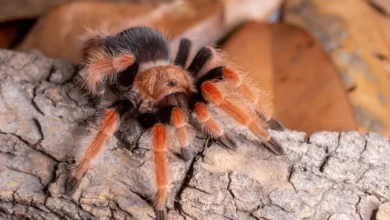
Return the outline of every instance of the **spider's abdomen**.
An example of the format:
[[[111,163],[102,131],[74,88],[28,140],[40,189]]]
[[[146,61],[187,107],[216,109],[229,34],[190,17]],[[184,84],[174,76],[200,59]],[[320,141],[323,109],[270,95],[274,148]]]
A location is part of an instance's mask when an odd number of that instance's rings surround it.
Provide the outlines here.
[[[164,61],[170,61],[170,54],[169,43],[167,39],[159,32],[151,28],[147,27],[133,27],[117,34],[116,36],[105,38],[102,43],[106,50],[110,52],[119,53],[125,51],[129,51],[135,56],[137,63],[141,64],[144,63],[163,60]]]

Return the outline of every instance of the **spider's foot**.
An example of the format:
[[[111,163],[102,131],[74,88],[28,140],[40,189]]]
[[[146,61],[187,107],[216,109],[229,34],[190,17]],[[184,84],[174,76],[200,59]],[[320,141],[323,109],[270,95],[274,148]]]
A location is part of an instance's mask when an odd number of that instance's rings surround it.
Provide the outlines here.
[[[189,161],[191,159],[192,155],[191,151],[188,147],[184,148],[183,147],[179,150],[181,150],[181,155],[180,155],[183,160],[185,161]]]
[[[167,219],[167,214],[165,209],[160,209],[162,210],[157,209],[156,212],[156,218],[154,219],[159,220],[167,220],[168,218]]]
[[[266,142],[265,143],[266,147],[267,147],[273,152],[278,155],[284,154],[284,150],[280,143],[277,141],[272,137]]]
[[[272,118],[268,121],[267,122],[268,125],[271,129],[279,131],[284,131],[285,128],[284,127],[279,121],[273,118]]]
[[[70,176],[66,179],[64,187],[65,189],[65,194],[68,195],[72,195],[74,193],[80,182],[79,179],[73,176]]]
[[[236,142],[229,136],[226,134],[222,136],[218,139],[218,141],[217,142],[224,147],[225,147],[232,150],[237,150],[238,147]]]

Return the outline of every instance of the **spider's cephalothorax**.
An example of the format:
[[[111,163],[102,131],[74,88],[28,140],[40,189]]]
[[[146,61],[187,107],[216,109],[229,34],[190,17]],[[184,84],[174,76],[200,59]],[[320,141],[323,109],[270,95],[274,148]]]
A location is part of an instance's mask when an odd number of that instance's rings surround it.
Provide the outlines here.
[[[168,178],[167,150],[169,146],[167,128],[169,126],[176,130],[175,134],[181,149],[182,157],[187,160],[191,157],[189,146],[191,141],[192,121],[196,121],[196,127],[225,147],[232,149],[236,148],[235,142],[209,110],[210,107],[217,108],[223,111],[240,125],[245,127],[266,144],[269,149],[278,154],[284,153],[279,143],[268,134],[267,127],[275,129],[283,129],[280,123],[272,118],[269,100],[265,92],[259,90],[248,82],[247,77],[227,66],[213,47],[204,47],[198,51],[190,64],[186,66],[192,43],[189,39],[182,39],[175,59],[171,61],[169,43],[163,35],[153,29],[146,27],[135,27],[124,31],[114,36],[99,36],[93,37],[86,41],[84,51],[85,60],[80,73],[85,82],[86,88],[93,94],[100,96],[102,100],[100,107],[105,109],[101,119],[100,126],[90,145],[66,184],[67,191],[72,192],[90,167],[92,162],[101,152],[107,140],[112,137],[119,125],[122,115],[129,114],[137,120],[145,130],[149,130],[152,134],[152,142],[155,155],[155,166],[157,190],[155,205],[157,219],[165,219],[165,204],[169,189]],[[193,116],[195,120],[188,120]]]

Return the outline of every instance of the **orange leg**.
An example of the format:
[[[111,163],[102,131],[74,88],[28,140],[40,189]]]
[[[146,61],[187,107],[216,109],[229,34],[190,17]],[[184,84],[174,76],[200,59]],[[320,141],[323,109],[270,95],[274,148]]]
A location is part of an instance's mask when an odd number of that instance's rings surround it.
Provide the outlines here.
[[[217,139],[222,145],[230,149],[231,149],[235,150],[237,147],[236,143],[227,135],[226,135],[222,126],[216,121],[212,118],[205,104],[201,102],[199,102],[195,104],[195,110],[197,117],[198,120],[202,127],[204,131],[212,137]]]
[[[183,111],[180,108],[176,107],[172,109],[171,116],[172,123],[176,129],[176,133],[180,143],[181,147],[181,154],[184,160],[188,161],[190,159],[191,155],[189,147],[189,141],[190,143],[189,137],[188,130],[187,132],[186,126],[188,126],[187,122],[187,118]]]
[[[230,68],[225,67],[223,71],[223,75],[230,83],[234,88],[239,90],[250,102],[254,107],[260,119],[264,121],[273,129],[280,130],[284,129],[280,122],[271,117],[272,114],[271,101],[265,94],[260,94],[253,88],[249,85],[244,85],[242,82],[242,76],[241,76]]]
[[[122,54],[118,56],[114,57],[107,54],[101,49],[96,49],[94,53],[90,55],[87,59],[87,66],[84,70],[86,74],[85,79],[86,84],[88,88],[92,93],[96,93],[98,85],[101,84],[104,79],[110,78],[114,77],[116,73],[121,72],[134,63],[135,57],[131,54]]]
[[[155,204],[157,219],[166,219],[165,207],[168,191],[168,172],[167,149],[167,134],[166,129],[164,125],[159,123],[154,125],[153,130],[153,142],[155,158],[155,172],[156,176],[157,192]]]
[[[117,111],[110,109],[105,114],[103,120],[101,124],[98,132],[91,144],[85,153],[84,157],[78,165],[73,176],[67,180],[67,182],[65,186],[67,193],[72,193],[80,182],[81,179],[90,167],[93,160],[97,158],[101,153],[107,140],[112,136],[116,129],[119,124],[119,115]]]
[[[270,149],[277,154],[282,154],[283,150],[281,146],[269,135],[267,131],[260,127],[254,118],[244,111],[239,107],[230,101],[226,99],[222,93],[213,83],[209,81],[205,81],[201,86],[202,93],[205,99],[210,102],[214,104],[223,110],[229,115],[233,118],[239,123],[245,126],[255,135],[259,138],[263,140]]]

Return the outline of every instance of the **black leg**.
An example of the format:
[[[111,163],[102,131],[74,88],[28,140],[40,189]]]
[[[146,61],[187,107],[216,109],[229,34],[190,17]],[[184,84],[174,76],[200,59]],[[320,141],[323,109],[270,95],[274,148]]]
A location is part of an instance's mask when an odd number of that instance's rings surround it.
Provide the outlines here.
[[[203,47],[202,49],[198,51],[193,60],[191,64],[188,69],[188,71],[192,73],[193,76],[197,76],[202,69],[213,56],[213,52],[211,48],[209,47]]]
[[[184,39],[181,39],[179,47],[175,61],[174,60],[175,65],[182,66],[180,67],[185,68],[186,63],[192,46],[192,41],[186,38],[182,38]]]
[[[203,82],[210,80],[214,80],[212,81],[219,80],[223,80],[223,73],[224,67],[217,67],[213,69],[212,69],[207,72],[195,82],[196,87],[200,92],[200,86],[201,86]],[[199,93],[200,95],[202,94],[200,93]]]

